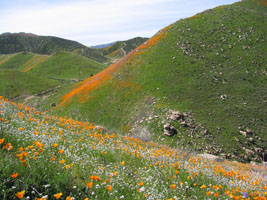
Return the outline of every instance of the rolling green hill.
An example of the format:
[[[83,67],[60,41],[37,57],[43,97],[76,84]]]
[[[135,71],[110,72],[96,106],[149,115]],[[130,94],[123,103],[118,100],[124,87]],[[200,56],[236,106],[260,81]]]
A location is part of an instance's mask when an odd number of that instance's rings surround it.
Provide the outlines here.
[[[54,78],[59,79],[64,79],[68,80],[73,79],[84,79],[89,77],[97,73],[106,68],[106,65],[102,64],[83,56],[74,53],[68,52],[58,52],[50,56],[31,53],[20,52],[22,53],[3,55],[0,58],[0,69],[14,69],[23,72],[32,73],[39,76]]]
[[[30,70],[28,71],[30,72],[37,75],[42,76],[60,79],[84,79],[96,74],[105,68],[106,68],[106,65],[102,64],[90,59],[83,56],[68,52],[58,52],[49,57],[47,60],[41,63],[37,66]]]
[[[51,95],[56,95],[57,92],[70,85],[81,80],[89,77],[97,73],[106,68],[106,65],[99,63],[88,58],[71,52],[58,52],[50,56],[31,53],[20,52],[22,53],[0,55],[0,66],[1,78],[0,95],[14,100],[15,96],[17,101],[26,102],[35,105],[46,102],[46,98]],[[52,88],[60,84],[60,88],[55,89]],[[31,96],[31,98],[27,97]]]
[[[21,52],[31,52],[33,53],[49,55],[59,51],[68,51],[72,52],[73,51],[92,59],[101,62],[105,62],[108,60],[102,54],[99,50],[87,47],[77,42],[56,37],[50,36],[40,36],[28,33],[4,33],[0,35],[0,54],[11,54]]]
[[[0,69],[0,95],[8,98],[12,98],[24,95],[25,96],[31,95],[57,86],[60,84],[59,81],[46,78],[22,72],[15,70]]]
[[[79,84],[71,91],[58,100],[59,104],[60,114],[67,114],[71,113],[73,117],[81,119],[88,119],[109,128],[149,140],[156,139],[161,142],[170,144],[175,147],[193,149],[219,155],[223,157],[246,161],[254,160],[256,161],[267,160],[267,134],[266,119],[267,83],[266,78],[267,48],[265,35],[267,31],[267,8],[265,0],[245,0],[231,5],[218,7],[198,14],[189,18],[180,20],[158,32],[154,37],[140,46],[118,62],[96,75]],[[162,134],[175,134],[172,138]]]

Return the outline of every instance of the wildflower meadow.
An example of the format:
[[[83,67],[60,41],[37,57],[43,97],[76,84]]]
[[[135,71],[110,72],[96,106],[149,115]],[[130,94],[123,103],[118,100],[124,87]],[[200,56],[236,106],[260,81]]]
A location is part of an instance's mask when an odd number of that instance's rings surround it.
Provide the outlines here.
[[[229,161],[216,161],[204,159],[195,154],[182,151],[152,142],[146,142],[136,138],[107,132],[102,127],[92,123],[75,121],[68,118],[59,117],[40,112],[23,104],[11,102],[0,96],[0,199],[30,199],[39,200],[62,199],[66,200],[113,199],[149,199],[164,200],[193,199],[245,199],[262,200],[267,199],[267,171],[266,166],[245,164]]]

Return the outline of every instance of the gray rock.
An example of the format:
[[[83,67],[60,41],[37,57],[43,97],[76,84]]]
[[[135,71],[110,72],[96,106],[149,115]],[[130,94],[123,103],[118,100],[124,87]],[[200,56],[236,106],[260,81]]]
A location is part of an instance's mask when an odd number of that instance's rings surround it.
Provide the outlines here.
[[[177,129],[173,126],[169,124],[165,124],[164,127],[164,135],[169,136],[169,137],[173,136],[173,135],[178,133]]]
[[[223,159],[218,156],[211,154],[206,153],[202,154],[198,154],[198,156],[204,159],[206,159],[216,161],[222,161]]]
[[[255,153],[251,150],[249,149],[244,149],[247,155],[251,156]]]
[[[183,118],[183,114],[178,111],[171,111],[171,114],[167,117],[170,119],[175,120],[179,120]]]
[[[251,130],[247,128],[246,131],[248,134],[253,134],[252,130]]]
[[[246,131],[244,131],[240,130],[239,132],[245,137],[249,136],[248,135]]]
[[[184,127],[188,127],[188,123],[187,125],[186,121],[181,121],[180,124]]]
[[[264,149],[259,147],[258,148],[256,147],[253,149],[258,153],[263,153],[264,151]]]
[[[254,141],[255,143],[254,138],[251,137],[247,139],[248,141],[253,143]]]

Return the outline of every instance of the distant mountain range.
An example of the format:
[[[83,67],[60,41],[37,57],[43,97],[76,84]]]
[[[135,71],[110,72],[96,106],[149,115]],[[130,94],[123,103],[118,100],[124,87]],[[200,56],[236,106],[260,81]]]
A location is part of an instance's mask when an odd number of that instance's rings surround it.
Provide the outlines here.
[[[114,44],[116,42],[112,42],[112,43],[103,44],[94,46],[90,46],[93,48],[101,48],[99,49],[104,48],[105,48],[110,46]]]
[[[34,34],[28,33],[5,33],[0,35],[0,53],[3,54],[7,54],[20,52],[24,51],[27,52],[31,52],[41,54],[51,54],[57,51],[73,51],[76,49],[80,49],[87,48],[87,47],[77,42],[60,38],[56,37],[48,36],[39,36]]]

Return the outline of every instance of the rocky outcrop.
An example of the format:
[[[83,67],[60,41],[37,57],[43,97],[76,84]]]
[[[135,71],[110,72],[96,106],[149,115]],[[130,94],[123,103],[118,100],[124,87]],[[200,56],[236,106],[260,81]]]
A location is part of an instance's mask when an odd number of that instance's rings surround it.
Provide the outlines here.
[[[262,141],[263,142],[262,138],[261,138],[258,136],[251,130],[247,128],[238,127],[238,130],[239,132],[245,139],[246,140],[244,144],[240,143],[241,146],[247,156],[245,156],[247,159],[248,162],[250,160],[259,162],[263,160],[264,161],[267,159],[266,156],[264,148],[261,145]]]

